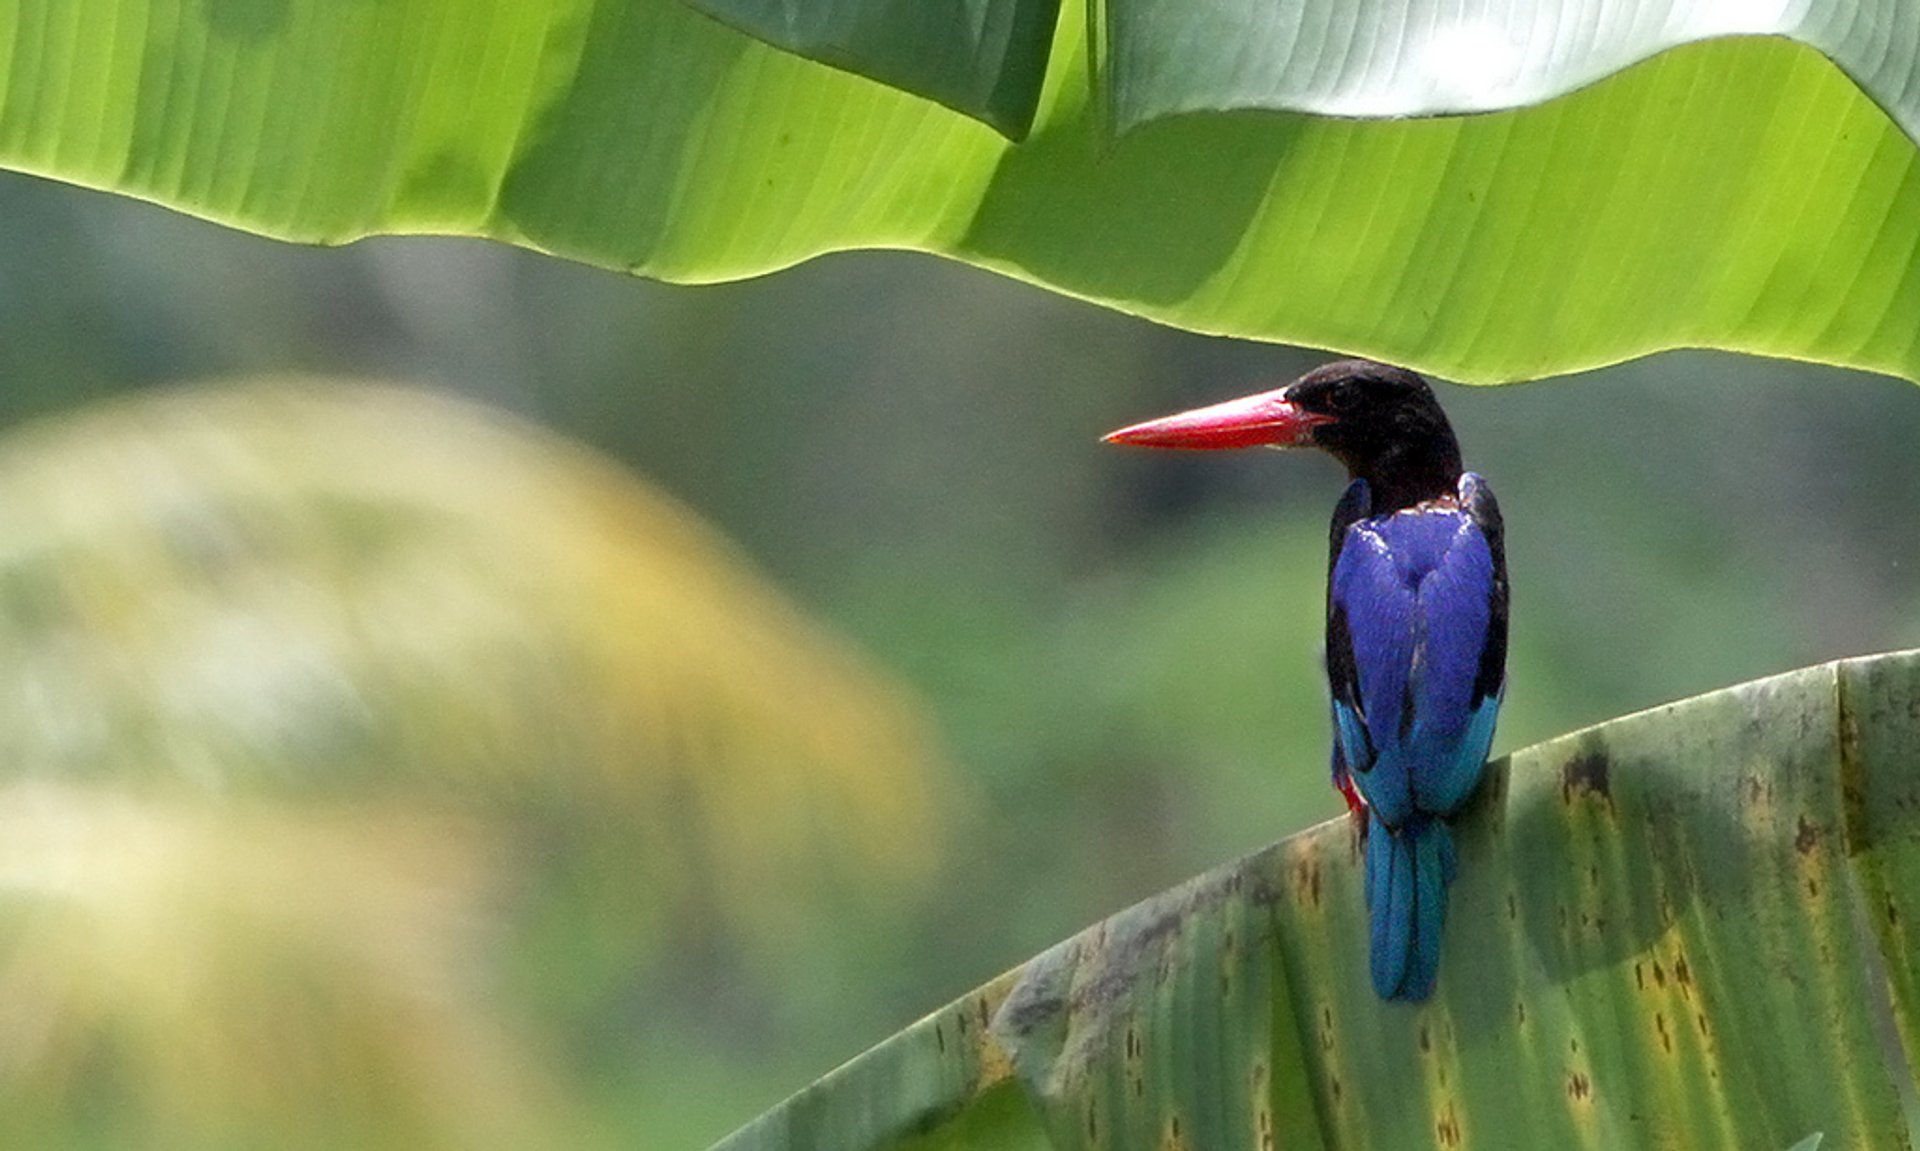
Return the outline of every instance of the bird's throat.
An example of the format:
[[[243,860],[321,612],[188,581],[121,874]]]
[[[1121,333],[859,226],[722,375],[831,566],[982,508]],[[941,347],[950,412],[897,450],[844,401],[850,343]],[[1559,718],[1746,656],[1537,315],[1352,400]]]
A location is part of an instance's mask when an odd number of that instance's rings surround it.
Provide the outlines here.
[[[1351,478],[1363,479],[1368,483],[1372,514],[1387,514],[1431,501],[1454,498],[1463,468],[1457,445],[1448,437],[1443,440],[1420,443],[1400,443],[1364,460],[1349,461]]]

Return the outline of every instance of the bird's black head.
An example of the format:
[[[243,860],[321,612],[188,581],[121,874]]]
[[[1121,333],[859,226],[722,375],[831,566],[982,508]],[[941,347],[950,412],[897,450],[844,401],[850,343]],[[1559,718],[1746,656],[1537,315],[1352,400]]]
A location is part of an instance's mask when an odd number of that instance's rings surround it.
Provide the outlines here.
[[[1341,461],[1353,477],[1368,480],[1375,511],[1387,511],[1454,494],[1462,469],[1460,453],[1450,425],[1426,381],[1411,371],[1366,360],[1347,360],[1323,365],[1283,388],[1124,428],[1105,437],[1111,442],[1181,448],[1220,448],[1254,446],[1317,447]]]
[[[1352,476],[1369,480],[1376,508],[1408,506],[1418,501],[1453,494],[1462,470],[1460,452],[1450,424],[1427,382],[1411,371],[1366,360],[1348,360],[1327,364],[1308,373],[1283,390],[1284,397],[1314,422],[1305,443],[1328,452],[1345,465]]]

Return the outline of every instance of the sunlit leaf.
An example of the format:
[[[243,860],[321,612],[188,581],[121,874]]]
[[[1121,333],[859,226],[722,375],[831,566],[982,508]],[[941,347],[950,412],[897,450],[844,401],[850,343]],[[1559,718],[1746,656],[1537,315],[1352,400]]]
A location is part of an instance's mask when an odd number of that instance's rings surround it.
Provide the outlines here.
[[[1920,45],[1920,15],[1899,0],[1831,0],[1818,4],[1732,4],[1719,0],[1530,0],[1302,0],[1282,6],[1263,0],[1227,0],[1203,5],[1177,0],[1105,0],[1112,51],[1111,83],[1116,118],[1123,127],[1182,112],[1257,108],[1345,116],[1388,117],[1493,111],[1535,104],[1573,91],[1668,49],[1721,37],[1771,35],[1801,42],[1833,60],[1916,141],[1920,141],[1920,90],[1912,66]]]
[[[663,279],[702,281],[754,275],[837,249],[883,246],[936,252],[1183,327],[1372,353],[1456,378],[1486,382],[1536,377],[1676,346],[1719,346],[1920,376],[1920,153],[1885,108],[1913,126],[1920,27],[1897,0],[1770,6],[1772,28],[1832,50],[1872,94],[1812,48],[1775,35],[1698,39],[1534,108],[1444,119],[1365,121],[1246,111],[1162,117],[1114,140],[1091,84],[1085,5],[1063,5],[1031,138],[1014,146],[984,125],[910,94],[773,49],[674,0],[399,0],[375,5],[306,0],[21,0],[1,7],[0,164],[143,197],[277,236],[327,243],[395,230],[485,235]],[[1739,4],[1599,5],[1590,0],[1456,5],[1398,0],[1282,6],[1272,12],[1333,13],[1346,21],[1288,38],[1288,26],[1249,18],[1265,4],[1147,4],[1115,8],[1100,72],[1129,121],[1179,108],[1319,101],[1335,109],[1403,110],[1457,66],[1468,80],[1511,73],[1510,94],[1530,98],[1577,85],[1660,46],[1762,21]],[[1511,67],[1483,71],[1445,38],[1507,53]]]
[[[1913,919],[1882,901],[1920,857],[1920,804],[1911,802],[1913,717],[1920,712],[1920,652],[1810,668],[1649,711],[1521,751],[1496,769],[1460,828],[1461,855],[1436,997],[1424,1006],[1381,1002],[1369,985],[1357,839],[1345,820],[1304,833],[1111,917],[889,1040],[722,1142],[726,1151],[888,1148],[912,1134],[931,1147],[1415,1147],[1672,1146],[1730,1148],[1804,1146],[1813,1131],[1841,1146],[1905,1146],[1909,1063],[1881,1043],[1886,1012],[1911,1036]],[[1853,884],[1865,879],[1872,929],[1858,921]],[[1881,965],[1901,973],[1888,1003]]]

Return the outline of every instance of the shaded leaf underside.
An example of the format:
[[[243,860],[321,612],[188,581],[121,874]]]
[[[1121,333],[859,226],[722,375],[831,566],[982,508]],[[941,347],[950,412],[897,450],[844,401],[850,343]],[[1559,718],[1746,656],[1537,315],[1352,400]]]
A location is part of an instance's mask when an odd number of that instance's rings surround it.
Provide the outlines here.
[[[1269,0],[1101,0],[1097,5],[1109,54],[1098,81],[1121,131],[1180,113],[1257,109],[1355,117],[1433,116],[1507,110],[1562,96],[1671,48],[1721,37],[1770,35],[1798,41],[1830,58],[1913,138],[1920,142],[1920,11],[1897,0],[1831,0],[1827,3],[1731,4],[1718,0],[1299,0],[1279,5]],[[687,4],[781,48],[939,102],[1019,139],[1031,124],[1047,67],[1058,0],[819,0],[683,0]]]
[[[1025,136],[1037,107],[1058,12],[1059,0],[916,0],[906,3],[878,3],[862,0],[685,0],[689,5],[773,45],[919,95],[983,121],[1014,140]]]
[[[1687,44],[1541,107],[1452,119],[1359,121],[1250,110],[1157,119],[1115,140],[1089,91],[1083,5],[1063,5],[1031,138],[1017,147],[958,112],[768,47],[673,0],[398,0],[376,5],[314,0],[20,0],[0,5],[0,164],[140,196],[277,236],[332,244],[383,231],[486,235],[668,280],[705,281],[754,275],[836,249],[884,247],[932,251],[1186,328],[1365,352],[1466,381],[1534,378],[1674,346],[1727,347],[1920,375],[1920,179],[1913,142],[1858,88],[1813,49],[1772,36]],[[1124,116],[1157,108],[1161,80],[1114,90]],[[1147,23],[1135,34],[1115,15],[1116,61],[1140,35],[1172,36],[1173,25]],[[1882,63],[1896,69],[1914,53],[1894,46]],[[1225,69],[1220,82],[1246,84],[1247,69]]]
[[[1920,799],[1914,714],[1920,714],[1920,652],[1819,666],[1653,710],[1522,751],[1494,774],[1460,828],[1461,857],[1437,996],[1421,1007],[1381,1003],[1368,987],[1359,853],[1344,821],[1316,828],[1112,917],[876,1048],[722,1143],[726,1151],[916,1147],[1511,1147],[1578,1146],[1791,1147],[1819,1134],[1836,1146],[1906,1146],[1900,1095],[1913,1089],[1907,1062],[1877,1034],[1875,1014],[1890,1012],[1910,1051],[1920,1013],[1911,892],[1920,886]],[[811,1117],[835,1114],[830,1139]]]

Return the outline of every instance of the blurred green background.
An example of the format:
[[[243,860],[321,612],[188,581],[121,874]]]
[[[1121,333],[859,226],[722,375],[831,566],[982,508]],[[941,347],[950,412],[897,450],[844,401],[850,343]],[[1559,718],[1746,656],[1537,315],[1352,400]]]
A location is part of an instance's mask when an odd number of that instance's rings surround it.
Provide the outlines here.
[[[1146,416],[1281,383],[1328,356],[1175,332],[923,256],[836,256],[757,281],[704,288],[663,287],[481,242],[409,238],[323,251],[276,244],[132,202],[11,175],[0,177],[0,417],[11,430],[0,475],[0,627],[40,663],[7,687],[10,855],[0,858],[0,1072],[7,1146],[473,1146],[482,1117],[503,1146],[699,1147],[921,1014],[1115,908],[1341,810],[1326,780],[1326,728],[1318,670],[1325,520],[1342,481],[1322,457],[1158,455],[1102,447],[1099,433]],[[1470,461],[1501,493],[1515,597],[1510,686],[1497,752],[1667,700],[1811,662],[1920,644],[1920,397],[1910,384],[1802,364],[1682,351],[1532,386],[1442,392]],[[249,602],[249,643],[221,648],[229,676],[270,677],[338,597],[373,646],[469,593],[492,630],[456,658],[389,659],[374,698],[338,648],[311,657],[396,726],[290,758],[274,745],[183,745],[145,700],[118,661],[177,666],[128,642],[117,612],[216,613]],[[228,560],[146,581],[134,543],[118,584],[94,576],[121,527],[36,510],[69,504],[82,478],[109,509],[152,493],[109,424],[46,423],[183,383],[294,374],[402,382],[479,401],[600,451],[668,501],[582,513],[627,479],[549,438],[456,406],[461,439],[437,441],[435,406],[396,419],[272,389],[168,408],[141,436],[189,411],[229,436],[167,440],[253,565],[242,589]],[[370,615],[363,582],[300,524],[352,486],[316,464],[269,510],[223,454],[236,442],[296,471],[311,449],[353,482],[436,485],[389,529],[483,523],[417,562],[390,617]],[[675,631],[695,674],[723,678],[676,703],[669,671],[617,723],[584,685],[657,659],[621,642]],[[145,734],[65,743],[21,735],[98,706]],[[700,559],[676,574],[608,545],[611,521],[670,550],[688,530]],[[486,490],[527,435],[567,481]],[[707,666],[724,614],[743,604],[760,629]],[[75,900],[118,907],[115,933],[76,934]],[[245,896],[189,897],[213,873],[249,877]],[[436,442],[452,457],[426,481],[399,466]],[[95,532],[82,560],[49,565],[78,525]],[[127,805],[33,785],[107,784]],[[274,705],[308,712],[334,705],[304,689]],[[812,623],[742,574],[758,568]],[[167,1066],[211,1067],[219,1091]],[[673,500],[734,542],[706,539]]]

